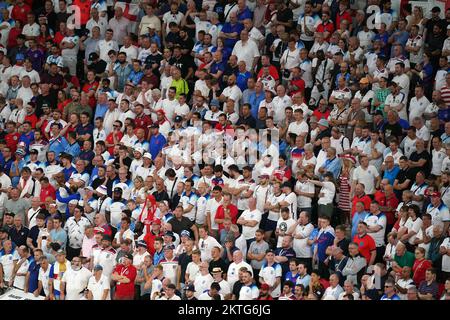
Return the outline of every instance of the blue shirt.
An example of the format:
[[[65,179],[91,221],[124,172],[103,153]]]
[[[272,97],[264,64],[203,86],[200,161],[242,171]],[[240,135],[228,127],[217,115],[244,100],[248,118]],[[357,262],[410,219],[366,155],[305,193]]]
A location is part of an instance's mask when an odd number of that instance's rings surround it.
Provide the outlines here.
[[[31,131],[27,134],[23,133],[20,137],[18,142],[24,142],[26,146],[26,151],[28,155],[29,152],[29,147],[32,141],[34,141],[34,133],[35,132]]]
[[[244,27],[241,23],[237,23],[233,25],[230,25],[232,24],[228,22],[226,23],[225,23],[221,31],[224,33],[235,33],[235,32],[239,35],[244,28]],[[226,38],[224,41],[224,43],[225,47],[229,47],[232,48],[237,42],[239,37],[236,39],[232,39]]]
[[[103,119],[108,109],[108,104],[97,104],[95,113],[94,118],[94,120],[99,117]]]
[[[166,143],[166,141],[165,137],[161,134],[160,133],[156,136],[152,136],[150,140],[150,154],[152,155],[152,159],[155,159],[161,150],[162,150]]]
[[[323,165],[321,166],[324,168],[329,172],[331,172],[336,180],[339,175],[341,170],[341,162],[339,158],[337,157],[336,157],[332,159],[327,159]]]
[[[357,229],[358,223],[365,220],[365,219],[369,214],[368,212],[364,211],[360,213],[355,212],[355,213],[352,219],[352,227],[351,234],[351,238],[352,240],[357,233]]]
[[[390,298],[386,296],[388,295],[384,294],[381,298],[380,300],[401,300],[399,296],[396,294],[395,294]]]
[[[73,165],[68,168],[64,168],[62,171],[64,174],[65,180],[68,181],[73,172],[76,172],[75,166],[74,168]]]
[[[265,99],[265,95],[262,91],[259,95],[259,97],[256,92],[255,92],[251,94],[249,98],[249,103],[251,106],[251,114],[256,120],[258,117],[258,110],[260,102],[264,100]]]
[[[400,170],[400,169],[396,164],[393,169],[389,171],[389,170],[386,169],[384,172],[383,179],[388,179],[390,185],[393,185],[396,178]]]
[[[331,246],[333,244],[335,236],[330,232],[326,230],[322,232],[319,231],[320,235],[319,234],[317,245],[318,247],[317,254],[319,261],[323,262],[326,260],[327,256],[325,253],[327,247]]]
[[[237,17],[238,21],[242,21],[246,19],[251,19],[253,18],[253,14],[248,7],[245,7],[245,8],[242,12],[237,14]]]
[[[80,146],[77,142],[72,143],[74,144],[69,144],[65,147],[64,152],[65,152],[72,155],[74,159],[78,157],[81,151]]]
[[[30,259],[31,263],[29,266],[28,271],[30,273],[28,285],[28,292],[33,293],[38,287],[38,279],[40,266],[30,255],[31,261]]]
[[[67,141],[64,137],[60,136],[58,138],[54,138],[50,139],[49,143],[49,147],[48,151],[53,151],[55,154],[55,159],[59,161],[59,157],[60,153],[64,152],[67,146],[69,145]]]
[[[251,77],[251,73],[248,71],[247,71],[243,73],[238,72],[236,80],[236,84],[243,92],[246,88],[247,90],[247,82],[250,77]]]
[[[155,251],[153,258],[153,265],[158,265],[161,260],[164,259],[164,250],[161,250],[159,253]]]
[[[54,229],[50,231],[50,235],[52,240],[52,242],[56,242],[60,243],[62,248],[66,248],[67,238],[67,234],[65,230],[61,228],[59,231],[55,229]]]
[[[128,78],[129,82],[130,80],[136,87],[139,84],[144,75],[145,74],[141,71],[135,72],[137,71],[132,70],[129,75]]]

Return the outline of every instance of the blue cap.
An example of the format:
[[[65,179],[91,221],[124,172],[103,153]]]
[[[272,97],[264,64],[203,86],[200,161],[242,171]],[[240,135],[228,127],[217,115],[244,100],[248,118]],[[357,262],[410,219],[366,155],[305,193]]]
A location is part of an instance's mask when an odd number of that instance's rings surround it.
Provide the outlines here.
[[[210,103],[210,106],[214,106],[212,105],[219,107],[220,105],[220,104],[219,100],[215,99],[212,99]]]
[[[185,236],[190,238],[191,236],[189,231],[187,230],[183,230],[183,232],[182,230],[180,234],[182,238],[184,236]]]
[[[25,56],[21,53],[17,53],[15,59],[18,60],[24,60],[25,58]]]

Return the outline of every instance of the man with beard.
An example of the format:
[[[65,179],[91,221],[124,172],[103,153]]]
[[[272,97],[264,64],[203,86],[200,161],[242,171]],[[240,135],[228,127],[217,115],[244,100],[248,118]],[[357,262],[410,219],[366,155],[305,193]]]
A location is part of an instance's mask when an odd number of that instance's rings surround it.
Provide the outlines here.
[[[80,300],[83,298],[85,290],[87,289],[88,282],[92,274],[90,271],[81,264],[81,257],[74,257],[71,262],[71,268],[65,272],[61,280],[60,300]]]

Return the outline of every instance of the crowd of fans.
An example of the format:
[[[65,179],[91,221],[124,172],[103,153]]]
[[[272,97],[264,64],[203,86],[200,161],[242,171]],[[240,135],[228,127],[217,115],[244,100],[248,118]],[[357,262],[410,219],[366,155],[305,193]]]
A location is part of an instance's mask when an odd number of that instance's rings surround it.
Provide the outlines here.
[[[5,292],[13,288],[50,300],[131,300],[230,300],[415,300],[450,299],[450,112],[450,9],[413,7],[406,1],[290,0],[122,1],[60,0],[16,0],[0,2],[0,291]]]

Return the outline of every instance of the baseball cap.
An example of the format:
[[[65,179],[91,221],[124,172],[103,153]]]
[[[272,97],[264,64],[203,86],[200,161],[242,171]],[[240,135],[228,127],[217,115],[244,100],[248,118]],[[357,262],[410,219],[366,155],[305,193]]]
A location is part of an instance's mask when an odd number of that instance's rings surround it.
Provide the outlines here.
[[[39,153],[38,150],[34,149],[30,149],[30,154],[38,154]]]
[[[95,52],[93,52],[89,54],[89,56],[88,60],[91,61],[92,61],[99,58],[99,55]]]
[[[149,127],[151,128],[155,128],[159,129],[159,125],[156,123],[153,124]]]
[[[63,249],[59,249],[58,251],[57,249],[56,255],[65,255],[66,254],[64,250]]]
[[[86,190],[94,191],[94,190],[91,186],[87,186],[83,188]]]
[[[17,155],[25,156],[26,152],[22,149],[17,149],[16,152]]]
[[[9,228],[7,226],[3,226],[0,228],[0,232],[7,233],[9,233]]]
[[[175,249],[174,245],[166,245],[164,248],[164,250],[174,250]]]
[[[261,285],[260,289],[263,290],[269,290],[270,288],[270,286],[266,283],[265,283]]]
[[[212,99],[210,103],[210,106],[215,106],[219,107],[220,106],[220,102],[216,99]]]
[[[72,205],[77,205],[78,204],[78,200],[74,199],[73,199],[68,202],[68,203]]]
[[[166,114],[164,110],[163,109],[159,109],[155,112],[157,113],[161,113],[159,114],[165,115]]]
[[[107,190],[106,186],[102,185],[98,186],[100,187],[97,187],[95,191],[96,191],[101,194],[103,195],[107,195]]]
[[[188,284],[185,288],[184,290],[187,291],[197,292],[195,290],[195,288],[193,284]]]
[[[141,147],[138,147],[134,148],[134,151],[139,152],[142,156],[145,152],[144,149]]]
[[[161,224],[161,220],[156,218],[157,219],[152,220],[152,224],[162,225]]]
[[[183,118],[180,116],[176,116],[174,120],[174,122],[182,122]]]
[[[131,260],[133,260],[133,255],[131,253],[127,253],[123,256]]]
[[[188,230],[185,230],[181,231],[180,235],[181,237],[185,236],[190,238],[190,232]]]
[[[141,240],[139,241],[137,241],[136,246],[138,247],[142,247],[147,248],[147,243],[145,241]]]
[[[95,264],[94,271],[99,271],[103,270],[103,268],[100,264],[97,264],[96,266]]]
[[[147,28],[150,29],[155,29],[155,25],[152,23],[150,23]]]
[[[24,60],[25,58],[24,54],[20,53],[17,53],[15,58],[17,59],[15,60]]]
[[[328,128],[329,126],[329,124],[327,120],[322,118],[322,120],[321,118],[318,122],[319,125],[324,126]]]
[[[271,177],[267,174],[262,174],[258,176],[260,177],[258,178],[262,179],[266,178],[267,179]]]
[[[429,194],[430,197],[439,197],[440,198],[441,197],[441,193],[436,191]]]
[[[114,192],[123,192],[123,190],[120,186],[116,186],[113,191]]]
[[[167,231],[164,235],[164,236],[168,236],[172,237],[173,241],[177,240],[176,239],[176,237],[175,237],[173,232],[171,231]]]

